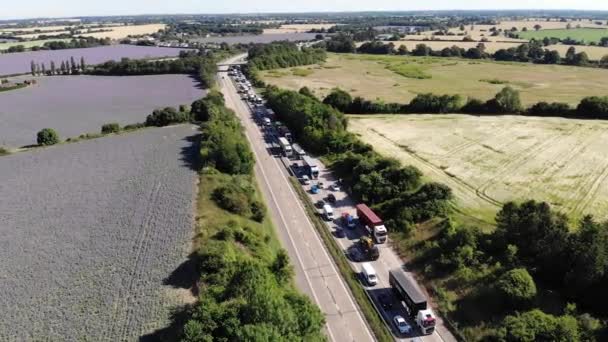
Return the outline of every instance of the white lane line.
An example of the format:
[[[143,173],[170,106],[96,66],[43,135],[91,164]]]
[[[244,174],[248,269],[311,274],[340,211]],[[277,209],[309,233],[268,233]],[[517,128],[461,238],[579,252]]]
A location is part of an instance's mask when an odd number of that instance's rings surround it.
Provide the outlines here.
[[[271,195],[273,201],[281,219],[288,235],[301,268],[305,270],[304,264],[299,253],[296,245],[287,225],[287,222],[277,201],[276,196],[273,191],[267,176],[262,166],[258,163],[258,169],[260,170],[266,184],[267,188]],[[303,271],[304,275],[308,284],[311,289],[311,292],[315,300],[319,304],[321,304],[315,292],[315,290],[309,277],[306,271]],[[333,341],[336,341],[336,339],[332,332],[330,326],[326,322],[327,329],[330,336]],[[253,148],[254,142],[249,135],[249,134],[246,128],[245,133],[250,142]],[[257,160],[261,160],[255,148],[252,149]],[[234,98],[230,99],[234,102]],[[237,102],[235,105],[239,104]]]
[[[291,187],[291,185],[286,177],[283,172],[280,172],[282,178],[286,181],[288,185],[288,189],[294,198],[297,204],[304,213],[306,219],[310,225],[319,243],[323,246],[322,250],[326,258],[330,260],[331,267],[334,273],[339,274],[333,261],[331,263],[332,258],[328,254],[325,247],[317,233],[304,208],[299,198],[295,192]],[[340,275],[338,278],[342,288],[348,294],[347,297],[352,306],[355,308],[361,321],[364,323],[367,328],[365,330],[371,340],[376,340],[375,339],[369,330],[369,327],[367,321],[365,321],[361,315],[357,305],[353,301],[350,291],[346,287]],[[275,158],[272,158],[274,162],[278,168],[282,167]],[[255,130],[262,138],[260,131]]]

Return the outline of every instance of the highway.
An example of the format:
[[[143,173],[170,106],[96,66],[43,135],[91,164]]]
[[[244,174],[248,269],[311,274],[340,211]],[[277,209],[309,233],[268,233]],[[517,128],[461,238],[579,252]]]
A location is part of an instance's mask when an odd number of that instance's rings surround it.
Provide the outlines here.
[[[345,283],[307,215],[303,206],[288,179],[285,168],[278,159],[268,152],[269,144],[253,120],[249,108],[241,99],[234,85],[226,73],[228,65],[242,59],[244,55],[231,58],[219,66],[218,82],[226,101],[226,106],[234,110],[241,119],[245,132],[256,158],[255,174],[283,246],[288,252],[294,266],[296,286],[313,300],[320,308],[326,318],[325,332],[331,341],[375,341],[374,337]]]

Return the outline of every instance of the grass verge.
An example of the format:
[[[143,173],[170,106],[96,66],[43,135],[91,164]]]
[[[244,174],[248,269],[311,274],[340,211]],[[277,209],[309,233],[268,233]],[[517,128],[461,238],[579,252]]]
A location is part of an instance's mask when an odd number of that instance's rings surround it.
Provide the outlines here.
[[[323,240],[325,245],[330,253],[347,284],[360,309],[378,341],[384,342],[395,341],[388,329],[384,320],[376,309],[369,297],[361,286],[357,275],[353,270],[346,259],[341,248],[336,242],[324,223],[321,222],[316,210],[308,197],[298,182],[294,177],[290,177],[289,179],[298,196],[303,203],[308,216],[309,216],[313,225]]]

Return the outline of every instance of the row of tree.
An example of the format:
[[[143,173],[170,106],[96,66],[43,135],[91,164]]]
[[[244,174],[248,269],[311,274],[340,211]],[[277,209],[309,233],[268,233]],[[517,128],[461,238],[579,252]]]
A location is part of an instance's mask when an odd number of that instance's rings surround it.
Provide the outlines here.
[[[488,53],[483,42],[472,48],[465,49],[456,45],[439,50],[435,50],[423,43],[418,44],[411,52],[404,44],[397,47],[394,43],[387,43],[380,41],[373,41],[364,43],[357,49],[352,37],[344,35],[337,35],[327,42],[320,43],[317,47],[325,47],[329,52],[344,53],[357,53],[391,55],[407,55],[418,56],[451,57],[474,59],[492,59],[500,61],[530,62],[544,64],[559,64],[581,66],[591,66],[608,67],[608,55],[597,61],[591,61],[586,52],[577,52],[575,47],[571,46],[567,51],[563,58],[558,51],[546,49],[541,41],[533,41],[516,47],[505,49],[500,49],[493,53]]]
[[[81,57],[79,62],[76,61],[72,55],[69,60],[63,61],[58,67],[55,62],[51,61],[48,68],[47,68],[45,63],[35,63],[32,59],[30,68],[32,76],[44,76],[63,75],[78,74],[82,73],[86,71],[87,67],[84,57]]]
[[[211,199],[221,208],[240,217],[226,224],[216,225],[217,217],[204,222],[201,246],[197,253],[197,268],[200,272],[198,302],[188,312],[180,340],[189,342],[212,341],[319,341],[324,339],[321,330],[324,324],[323,314],[308,298],[295,290],[292,282],[293,272],[287,253],[281,249],[276,252],[269,242],[269,233],[265,227],[256,223],[264,220],[265,207],[259,200],[252,173],[253,156],[238,120],[233,112],[224,106],[224,99],[221,93],[212,90],[205,98],[192,103],[192,116],[201,122],[201,154],[204,170],[214,181],[206,184],[218,184],[210,193]],[[219,212],[214,214],[225,216],[231,214]]]
[[[519,92],[511,87],[505,87],[491,99],[486,101],[470,98],[465,102],[463,97],[459,95],[435,95],[430,93],[419,94],[408,104],[388,103],[366,100],[360,97],[353,98],[348,92],[340,89],[335,89],[324,98],[323,102],[345,113],[360,114],[398,114],[415,113],[422,114],[445,113],[459,113],[481,115],[486,114],[490,115],[499,114],[517,114],[535,116],[556,116],[572,118],[608,119],[608,96],[601,97],[595,96],[583,98],[575,109],[568,104],[556,102],[555,103],[539,102],[525,109],[522,105]]]
[[[447,213],[447,204],[452,195],[451,190],[443,184],[433,183],[423,184],[421,172],[413,166],[402,167],[398,161],[382,157],[373,151],[372,147],[363,143],[354,135],[346,131],[347,121],[343,114],[331,106],[321,102],[304,89],[300,92],[283,90],[273,87],[267,87],[265,94],[268,106],[276,112],[279,120],[287,125],[298,141],[308,150],[318,154],[327,156],[333,161],[332,168],[338,177],[342,178],[348,189],[358,200],[367,203],[380,212],[390,228],[399,231],[408,231],[414,223]]]
[[[285,42],[279,42],[270,44],[258,44],[249,49],[249,66],[251,69],[262,70],[274,69],[313,64],[325,61],[326,57],[325,51],[321,49],[301,47],[300,49],[295,43]]]
[[[91,37],[85,37],[83,38],[75,38],[71,40],[67,41],[61,40],[45,42],[42,46],[34,46],[30,49],[33,51],[48,50],[76,49],[77,48],[87,48],[100,46],[107,45],[111,45],[111,40],[107,38],[102,39]],[[25,52],[26,50],[25,45],[14,45],[1,52],[12,53]]]

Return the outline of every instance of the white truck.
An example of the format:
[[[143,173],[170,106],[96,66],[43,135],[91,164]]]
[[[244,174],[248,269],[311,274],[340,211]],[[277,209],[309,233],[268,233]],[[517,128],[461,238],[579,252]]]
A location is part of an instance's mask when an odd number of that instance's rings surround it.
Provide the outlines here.
[[[285,137],[279,137],[278,140],[281,147],[283,153],[285,157],[289,158],[293,155],[293,151],[292,147],[289,142]]]
[[[318,178],[319,174],[319,170],[318,163],[314,159],[309,156],[303,156],[302,158],[305,169],[310,175],[311,178]]]
[[[292,144],[292,146],[294,151],[294,155],[299,159],[302,159],[303,156],[306,156],[306,154],[305,150],[296,143]]]

